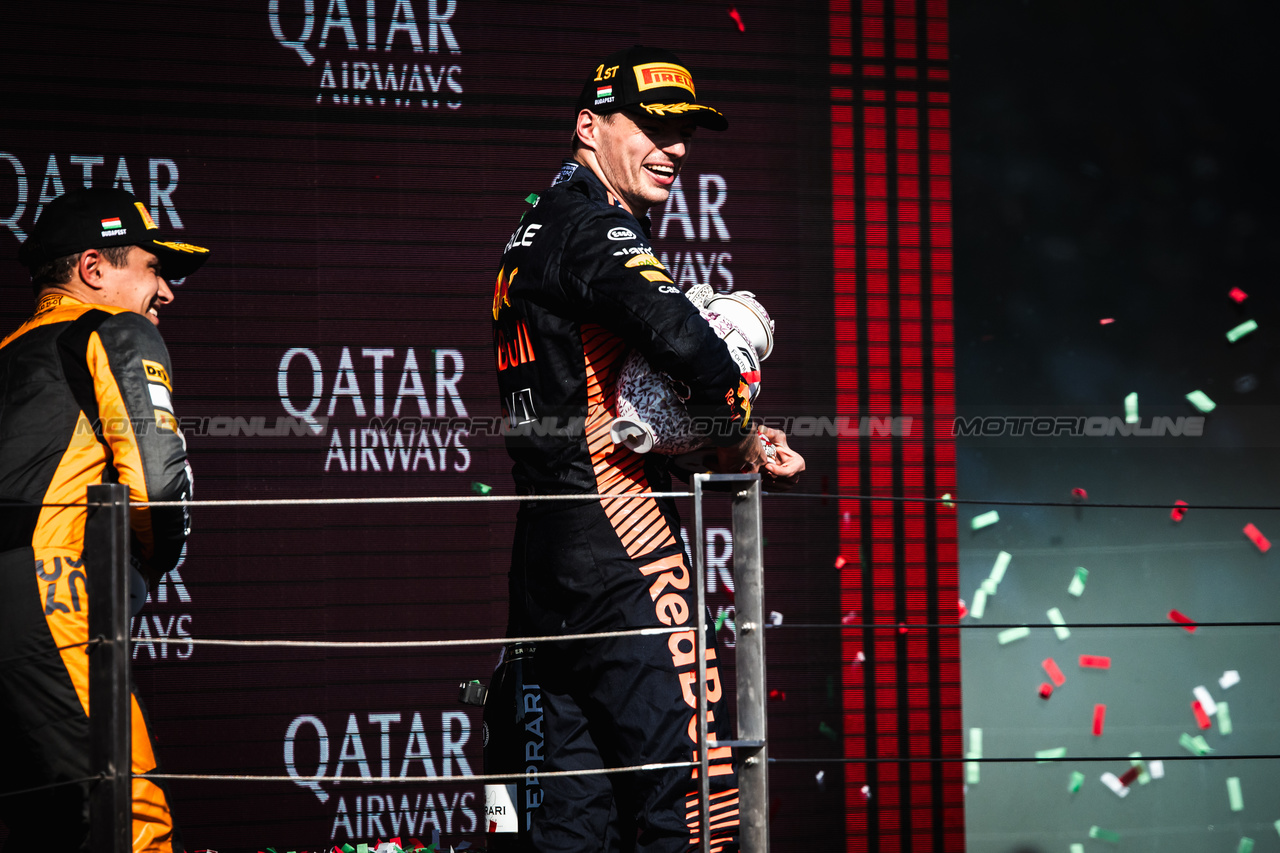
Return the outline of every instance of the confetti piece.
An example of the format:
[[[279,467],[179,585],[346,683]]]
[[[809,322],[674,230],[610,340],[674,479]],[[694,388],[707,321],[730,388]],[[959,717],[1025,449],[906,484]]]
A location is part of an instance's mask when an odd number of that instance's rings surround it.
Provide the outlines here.
[[[1147,785],[1151,780],[1151,776],[1141,759],[1141,752],[1134,752],[1129,755],[1131,762],[1131,767],[1135,768],[1139,771],[1138,780],[1140,785]]]
[[[1079,792],[1085,779],[1085,775],[1079,771],[1072,771],[1069,783],[1069,792],[1073,794]]]
[[[1029,636],[1031,632],[1030,628],[1023,626],[1002,630],[997,636],[998,641],[1001,646]]]
[[[968,613],[968,609],[963,599],[959,599],[958,602],[958,611],[959,617],[957,618],[963,619]]]
[[[1106,706],[1103,704],[1096,704],[1093,711],[1092,732],[1093,736],[1101,736],[1103,733],[1106,711]]]
[[[980,728],[970,728],[970,742],[969,751],[967,755],[968,758],[979,759],[983,757],[983,730]]]
[[[988,579],[998,586],[1002,581],[1005,575],[1012,556],[1010,553],[1002,550],[998,554],[989,575]]]
[[[841,621],[843,625],[850,625],[858,623],[858,618],[856,612],[851,611],[843,617]]]
[[[837,556],[834,562],[834,567],[837,569],[841,569],[847,564],[847,560],[842,556]]]
[[[997,592],[998,586],[997,582],[992,580],[991,577],[983,580],[979,588],[989,596],[994,596]]]
[[[1176,609],[1171,609],[1168,614],[1170,620],[1183,626],[1184,630],[1190,633],[1194,634],[1196,630],[1196,623]]]
[[[786,692],[778,689],[770,689],[768,696],[770,700],[777,701],[786,701]]]
[[[489,495],[492,491],[493,487],[479,482],[471,482],[471,491],[478,495]]]
[[[1254,331],[1259,327],[1255,320],[1250,319],[1228,331],[1226,334],[1228,341],[1233,343]]]
[[[1206,755],[1213,751],[1208,745],[1203,736],[1199,735],[1193,737],[1188,734],[1184,733],[1180,735],[1179,744],[1195,755]]]
[[[1060,641],[1064,641],[1070,637],[1070,633],[1069,629],[1065,627],[1065,621],[1059,608],[1054,607],[1047,610],[1047,617],[1054,626],[1055,633]]]
[[[1065,758],[1068,752],[1064,746],[1035,751],[1035,758],[1040,762],[1046,762],[1050,760]]]
[[[728,615],[727,611],[722,611],[716,618],[714,630],[718,632],[721,630],[726,620]]]
[[[966,784],[972,785],[980,783],[980,765],[976,762],[970,761],[966,763]]]
[[[1186,399],[1201,412],[1206,413],[1212,412],[1216,407],[1217,404],[1203,392],[1198,390],[1194,390],[1185,395]]]
[[[1262,552],[1268,551],[1272,544],[1268,540],[1251,522],[1243,528],[1243,532],[1255,545]]]
[[[1083,567],[1077,567],[1068,588],[1068,593],[1075,597],[1080,597],[1085,589],[1088,574],[1088,570]]]
[[[1219,702],[1217,708],[1218,711],[1217,716],[1220,734],[1224,736],[1230,735],[1234,731],[1229,713],[1228,704],[1225,702]]]
[[[1278,820],[1272,823],[1278,833],[1280,833],[1280,820]]]
[[[1137,392],[1133,392],[1126,396],[1124,401],[1125,417],[1125,422],[1131,424],[1140,422],[1138,406],[1138,396]]]
[[[992,510],[981,514],[971,519],[971,529],[975,531],[994,524],[999,521],[999,515],[997,510]]]
[[[1079,667],[1090,668],[1109,669],[1111,666],[1111,658],[1106,656],[1084,655],[1079,655]]]
[[[1193,689],[1193,694],[1199,702],[1206,715],[1213,716],[1217,711],[1217,704],[1204,686],[1198,686]]]
[[[532,205],[536,205],[539,199],[539,195],[535,193],[532,193],[525,198],[526,202]]]
[[[819,729],[819,733],[830,740],[834,742],[838,741],[838,736],[834,729],[824,722],[820,722]]]
[[[1242,811],[1244,807],[1239,777],[1228,777],[1226,781],[1230,807],[1231,811],[1236,812]]]
[[[1101,775],[1100,780],[1118,796],[1122,798],[1128,795],[1130,791],[1112,772],[1106,772]]]
[[[980,589],[975,591],[973,605],[970,611],[970,615],[975,619],[982,619],[985,612],[985,608],[987,600],[987,594],[984,590]]]
[[[955,509],[955,504],[951,501],[952,495],[949,493],[944,493],[942,496],[942,505],[946,508],[951,509]]]
[[[1086,490],[1082,488],[1072,488],[1071,493],[1073,499],[1084,501],[1088,499],[1088,495]]]
[[[1188,504],[1184,501],[1180,500],[1176,500],[1173,508],[1171,511],[1171,519],[1176,522],[1181,522],[1185,516]]]
[[[1115,322],[1115,318],[1101,318],[1099,321],[1100,325],[1109,325]]]
[[[824,776],[825,778],[825,771],[821,770],[814,776],[820,791],[825,791]]]
[[[1142,772],[1141,768],[1137,766],[1133,766],[1119,778],[1120,783],[1127,787],[1129,786],[1141,776]]]
[[[779,627],[783,625],[784,615],[777,611],[770,611],[768,625],[771,627]]]
[[[741,19],[740,15],[736,9],[737,8],[731,8],[728,13],[736,23],[740,32],[745,32],[745,26]]]
[[[1234,287],[1228,293],[1229,297],[1238,303],[1240,303],[1247,299],[1247,294],[1238,287]]]
[[[1248,837],[1242,837],[1239,842],[1237,849],[1237,853],[1252,853],[1254,846],[1254,840]]]
[[[1047,683],[1041,683],[1038,689],[1038,693],[1040,697],[1046,700],[1050,698],[1053,692],[1053,686]]]
[[[1042,666],[1053,682],[1055,686],[1060,687],[1066,681],[1065,677],[1056,663],[1052,658],[1047,658],[1042,662]]]
[[[1071,844],[1069,853],[1085,853],[1084,849],[1084,845],[1079,843]]]
[[[1116,843],[1120,842],[1120,836],[1118,833],[1104,829],[1096,825],[1092,825],[1089,831],[1089,838]]]
[[[1225,690],[1240,682],[1240,677],[1238,671],[1228,670],[1220,677],[1219,682],[1221,688]]]

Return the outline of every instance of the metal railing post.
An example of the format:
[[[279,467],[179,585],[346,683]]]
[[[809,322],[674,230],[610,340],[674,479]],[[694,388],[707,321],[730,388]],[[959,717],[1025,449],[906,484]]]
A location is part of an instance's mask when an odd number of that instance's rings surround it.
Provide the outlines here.
[[[738,775],[740,806],[740,844],[744,853],[766,853],[769,849],[769,828],[767,730],[764,640],[763,575],[761,497],[761,483],[758,477],[734,495],[732,517],[736,613],[738,628],[736,654],[738,740],[745,742],[760,742],[758,747],[739,747],[750,752],[741,761]]]
[[[710,853],[710,823],[709,808],[710,794],[708,740],[708,704],[706,690],[707,671],[706,660],[705,543],[703,512],[703,485],[712,475],[696,474],[692,477],[694,489],[693,529],[694,581],[696,588],[696,633],[698,720],[698,736],[699,822],[702,853]]]
[[[89,603],[88,620],[89,639],[102,637],[102,644],[89,647],[89,685],[91,768],[102,777],[91,789],[90,810],[92,849],[104,853],[128,853],[131,848],[131,699],[129,687],[130,648],[129,643],[129,490],[122,484],[90,485],[87,490],[88,507],[83,558],[86,564]]]

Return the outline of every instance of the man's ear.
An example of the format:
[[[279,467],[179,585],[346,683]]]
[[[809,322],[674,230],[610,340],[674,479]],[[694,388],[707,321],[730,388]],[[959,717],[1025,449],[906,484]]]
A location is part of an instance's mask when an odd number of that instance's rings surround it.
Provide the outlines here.
[[[102,267],[106,264],[106,260],[98,249],[89,249],[82,252],[78,261],[76,272],[81,281],[89,287],[95,290],[100,290],[103,285],[102,280],[103,274]]]
[[[576,137],[580,144],[594,151],[597,147],[597,133],[602,122],[601,117],[588,110],[584,109],[579,112],[575,129]]]

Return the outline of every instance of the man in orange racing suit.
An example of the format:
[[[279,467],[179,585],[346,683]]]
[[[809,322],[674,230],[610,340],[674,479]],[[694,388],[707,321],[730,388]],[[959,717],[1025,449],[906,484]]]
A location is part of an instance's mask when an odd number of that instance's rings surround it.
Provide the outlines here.
[[[776,458],[767,457],[752,419],[748,389],[725,344],[674,284],[650,246],[648,211],[666,201],[697,125],[723,131],[728,123],[718,111],[697,102],[692,77],[672,53],[638,46],[610,55],[589,77],[578,102],[573,158],[525,216],[506,246],[493,299],[494,343],[515,486],[521,495],[583,495],[583,501],[529,501],[519,507],[510,579],[510,636],[569,634],[652,627],[684,627],[678,634],[539,644],[535,665],[544,716],[532,722],[545,738],[545,753],[534,744],[522,754],[542,791],[529,792],[529,844],[541,853],[684,852],[700,841],[696,776],[686,767],[630,774],[544,778],[538,773],[697,760],[695,598],[673,499],[636,496],[671,489],[666,457],[640,454],[610,440],[617,373],[632,347],[686,390],[686,407],[707,427],[725,470],[761,471],[786,485],[803,471],[804,462],[777,430],[762,430],[776,446]],[[710,749],[712,851],[736,849],[738,801],[731,749]],[[729,734],[712,635],[707,656],[711,731]]]
[[[184,442],[173,411],[170,358],[158,330],[159,308],[174,299],[166,278],[183,278],[204,264],[209,250],[163,239],[145,207],[122,189],[81,189],[48,203],[18,255],[30,271],[38,302],[34,315],[0,344],[0,769],[0,817],[10,832],[7,850],[89,850],[88,782],[66,784],[90,775],[88,651],[88,606],[83,552],[87,485],[116,482],[128,485],[131,502],[188,500],[192,490]],[[132,703],[132,850],[180,852],[164,787],[144,774],[157,768],[149,727],[135,692]],[[131,510],[133,585],[136,605],[167,571],[177,563],[190,528],[185,508],[135,507]],[[41,786],[45,789],[8,796],[4,794]]]

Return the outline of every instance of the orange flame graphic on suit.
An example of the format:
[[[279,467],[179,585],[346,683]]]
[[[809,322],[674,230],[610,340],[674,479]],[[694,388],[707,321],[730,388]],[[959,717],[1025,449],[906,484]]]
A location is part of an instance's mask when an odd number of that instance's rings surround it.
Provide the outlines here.
[[[501,307],[505,306],[510,307],[508,295],[509,288],[518,272],[518,268],[514,268],[509,278],[504,278],[505,270],[501,269],[495,283],[495,287],[492,310],[494,320],[497,320]]]

